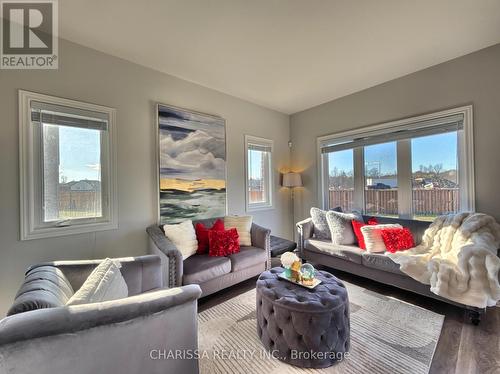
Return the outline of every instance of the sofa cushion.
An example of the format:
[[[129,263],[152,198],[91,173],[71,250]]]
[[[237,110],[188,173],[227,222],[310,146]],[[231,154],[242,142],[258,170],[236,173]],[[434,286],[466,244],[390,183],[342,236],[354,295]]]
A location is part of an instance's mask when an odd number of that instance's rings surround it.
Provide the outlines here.
[[[61,270],[53,266],[39,266],[28,271],[21,287],[17,294],[13,304],[6,315],[10,315],[43,308],[48,308],[64,306],[74,293],[73,288]]]
[[[187,220],[177,224],[166,224],[163,226],[163,230],[166,236],[177,248],[180,252],[184,260],[185,260],[196,253],[198,249],[198,243],[195,230],[193,224],[191,220]]]
[[[232,268],[231,272],[235,272],[267,261],[267,255],[265,250],[261,248],[251,247],[241,247],[240,252],[228,256],[231,262]]]
[[[231,261],[226,257],[213,257],[206,254],[200,255],[196,254],[191,256],[183,262],[183,285],[192,284],[199,284],[210,280],[231,272]]]
[[[362,263],[361,255],[365,252],[358,247],[354,245],[344,245],[334,244],[330,241],[326,240],[309,239],[304,242],[304,248],[313,252],[335,256],[346,260],[360,264]]]
[[[106,258],[94,269],[83,284],[68,301],[67,305],[76,305],[92,303],[97,303],[119,299],[128,297],[128,287],[120,271],[121,265],[119,261]]]
[[[251,236],[251,232],[253,217],[251,216],[224,216],[224,223],[225,229],[229,229],[234,228],[236,229],[239,236],[239,242],[240,246],[252,246]]]
[[[413,235],[415,245],[420,245],[423,235],[425,231],[429,226],[433,222],[429,221],[421,221],[417,220],[396,218],[386,217],[377,217],[380,224],[399,224],[405,227],[409,228]],[[368,216],[364,216],[365,220],[369,217]]]
[[[398,224],[379,224],[375,225],[370,225],[361,227],[361,231],[363,235],[366,248],[366,251],[372,253],[378,253],[385,252],[386,248],[384,242],[382,238],[382,230],[390,228],[402,228],[402,226]]]
[[[239,236],[237,230],[234,228],[226,230],[210,230],[208,234],[209,240],[209,256],[226,256],[240,251]]]
[[[204,254],[209,252],[209,232],[213,230],[214,231],[224,231],[224,223],[222,219],[218,219],[212,226],[206,227],[203,223],[199,222],[195,224],[195,230],[198,243],[198,248],[196,254]]]
[[[374,253],[364,252],[362,255],[362,264],[367,267],[375,269],[389,272],[397,274],[404,274],[399,270],[400,266],[383,253]]]
[[[356,243],[356,238],[352,226],[351,221],[355,220],[362,221],[362,216],[358,213],[347,213],[332,211],[328,211],[326,214],[327,222],[330,230],[332,242],[336,244],[347,245],[351,245]]]
[[[407,228],[402,228],[400,229],[388,229],[382,230],[382,238],[386,247],[388,252],[394,253],[398,251],[406,250],[415,247],[413,237],[411,231]]]
[[[317,239],[326,240],[331,240],[331,232],[326,217],[327,211],[314,207],[310,208],[310,214],[313,224],[314,237]],[[338,212],[342,212],[341,208],[338,207],[333,209],[333,210]]]

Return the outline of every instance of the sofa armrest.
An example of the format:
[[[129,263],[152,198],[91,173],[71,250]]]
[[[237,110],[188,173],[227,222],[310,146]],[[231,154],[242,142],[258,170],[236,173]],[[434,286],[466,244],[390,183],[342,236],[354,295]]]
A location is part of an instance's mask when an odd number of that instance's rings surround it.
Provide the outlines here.
[[[33,373],[43,374],[64,373],[80,374],[95,373],[199,373],[197,356],[165,359],[165,352],[185,351],[194,353],[198,349],[197,326],[197,299],[202,293],[198,285],[190,285],[185,287],[159,290],[123,299],[99,303],[44,309],[17,314],[0,321],[0,373],[28,374]]]
[[[267,255],[267,259],[266,270],[270,268],[271,261],[270,248],[270,238],[271,230],[258,225],[252,222],[251,233],[251,238],[252,246],[259,248],[261,248],[266,251]]]
[[[62,334],[70,334],[100,326],[121,323],[137,318],[155,314],[185,303],[195,302],[201,295],[201,288],[197,285],[187,285],[187,286],[158,290],[126,298],[104,302],[42,309],[21,313],[7,317],[0,321],[0,345],[38,338]]]
[[[168,287],[176,287],[182,285],[183,267],[183,260],[182,255],[175,245],[166,237],[164,233],[158,225],[151,225],[146,230],[149,237],[149,252],[156,255],[160,256],[163,269],[164,285]]]
[[[309,218],[299,222],[296,224],[298,235],[298,248],[299,254],[302,258],[303,254],[304,244],[305,240],[309,239],[313,236],[313,232],[314,226],[311,218]]]

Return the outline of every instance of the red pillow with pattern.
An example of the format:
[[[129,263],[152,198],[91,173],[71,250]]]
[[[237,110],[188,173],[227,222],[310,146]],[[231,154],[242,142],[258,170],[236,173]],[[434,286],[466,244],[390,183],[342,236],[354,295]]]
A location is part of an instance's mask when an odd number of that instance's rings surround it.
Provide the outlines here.
[[[381,235],[385,245],[388,252],[394,253],[398,251],[406,250],[414,247],[415,245],[412,233],[408,228],[388,228],[381,231]]]
[[[372,218],[369,218],[366,224],[363,222],[355,220],[352,220],[351,222],[353,229],[354,232],[358,240],[358,244],[359,248],[365,250],[366,246],[364,241],[364,237],[360,228],[369,225],[377,225],[378,223],[377,219],[374,217],[370,217]]]
[[[211,228],[209,229],[202,223],[197,223],[195,226],[196,235],[198,243],[198,248],[196,252],[198,254],[204,254],[208,253],[209,249],[209,230],[219,231],[223,231],[225,229],[223,220],[217,219]]]
[[[208,234],[209,240],[209,256],[227,256],[231,254],[237,253],[240,251],[239,238],[238,231],[234,228],[227,230],[219,231],[213,230],[209,230]]]

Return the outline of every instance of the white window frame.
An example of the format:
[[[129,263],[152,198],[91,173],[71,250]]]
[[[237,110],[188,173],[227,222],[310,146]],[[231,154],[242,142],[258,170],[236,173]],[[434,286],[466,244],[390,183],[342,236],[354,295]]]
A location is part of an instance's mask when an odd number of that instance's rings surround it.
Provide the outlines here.
[[[20,240],[29,240],[115,229],[118,228],[117,181],[116,128],[116,110],[112,108],[26,91],[20,89],[18,93],[19,105],[19,162],[20,172]],[[34,138],[36,131],[31,121],[31,105],[32,101],[67,107],[74,110],[83,110],[101,113],[107,117],[108,125],[107,135],[101,140],[102,198],[101,202],[103,214],[103,218],[88,220],[84,219],[72,220],[50,224],[46,223],[40,224],[43,211],[42,204],[42,188],[43,178],[41,169],[42,165],[40,152],[34,149],[37,143]]]
[[[473,132],[473,105],[469,105],[451,109],[379,124],[348,131],[317,137],[318,192],[318,204],[325,210],[328,206],[328,165],[321,152],[322,146],[327,142],[338,143],[355,138],[360,138],[397,129],[411,130],[419,127],[419,123],[448,116],[463,115],[463,130],[458,132],[458,161],[460,196],[460,211],[475,211],[474,149]],[[411,152],[410,140],[399,140],[397,150],[398,178],[398,209],[400,218],[413,218],[413,211],[411,185],[407,179],[411,174],[411,163],[409,159]],[[353,148],[354,156],[354,195],[353,208],[364,213],[365,208],[364,193],[364,161],[363,148]],[[400,164],[404,166],[400,172]],[[355,172],[362,169],[363,173]]]
[[[245,135],[245,191],[246,211],[249,212],[262,210],[273,209],[274,193],[274,188],[273,157],[274,144],[273,140],[249,135]],[[268,165],[264,177],[265,178],[264,182],[267,188],[268,194],[268,201],[264,203],[250,203],[249,194],[249,178],[248,161],[249,144],[259,145],[265,147],[270,147],[271,151],[269,155]]]

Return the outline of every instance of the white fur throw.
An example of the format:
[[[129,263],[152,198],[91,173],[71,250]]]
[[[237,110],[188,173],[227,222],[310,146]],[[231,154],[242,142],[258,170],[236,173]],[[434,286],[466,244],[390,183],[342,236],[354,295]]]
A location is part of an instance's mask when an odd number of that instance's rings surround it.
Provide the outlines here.
[[[493,217],[478,213],[461,213],[456,215],[440,216],[434,221],[425,232],[421,244],[409,250],[387,255],[395,262],[399,264],[401,271],[424,284],[430,284],[430,290],[437,295],[462,304],[482,308],[495,305],[500,299],[500,288],[498,276],[500,267],[500,260],[497,255],[497,251],[500,245],[500,226]]]

